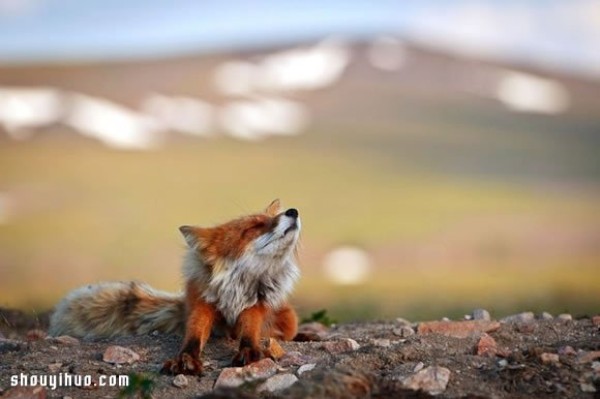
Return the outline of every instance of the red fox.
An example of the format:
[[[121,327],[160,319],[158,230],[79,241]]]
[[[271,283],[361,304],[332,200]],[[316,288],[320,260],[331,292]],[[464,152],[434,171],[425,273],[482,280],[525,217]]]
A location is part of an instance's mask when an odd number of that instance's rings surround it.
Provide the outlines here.
[[[258,360],[269,353],[261,350],[260,339],[265,336],[289,341],[296,335],[298,321],[296,313],[286,300],[300,274],[295,261],[295,251],[301,227],[298,211],[293,208],[282,211],[279,200],[274,200],[263,212],[239,218],[212,228],[181,226],[180,230],[188,246],[183,265],[183,270],[186,283],[184,293],[179,295],[157,291],[145,284],[136,282],[122,282],[104,283],[82,287],[71,292],[58,304],[51,318],[49,334],[54,336],[66,334],[86,338],[96,338],[130,334],[146,334],[155,330],[166,333],[185,332],[182,348],[175,358],[165,362],[161,372],[171,374],[200,374],[202,370],[200,355],[215,324],[223,324],[232,335],[240,338],[239,350],[233,359],[233,365],[244,365]]]

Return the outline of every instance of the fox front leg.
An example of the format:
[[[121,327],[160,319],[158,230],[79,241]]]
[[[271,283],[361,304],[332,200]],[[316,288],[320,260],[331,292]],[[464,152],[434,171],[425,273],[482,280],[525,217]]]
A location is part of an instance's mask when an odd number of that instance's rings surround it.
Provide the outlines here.
[[[243,366],[258,361],[264,357],[263,349],[261,348],[260,341],[263,328],[269,309],[264,305],[259,303],[242,311],[239,316],[235,328],[237,337],[240,337],[240,344],[238,353],[233,357],[232,366]]]
[[[161,369],[161,373],[175,375],[179,374],[198,375],[202,374],[202,363],[200,355],[210,335],[212,326],[215,320],[216,312],[214,305],[208,303],[198,297],[193,299],[193,303],[188,303],[189,308],[188,317],[186,321],[186,332],[182,347],[178,355],[173,359],[167,360]]]

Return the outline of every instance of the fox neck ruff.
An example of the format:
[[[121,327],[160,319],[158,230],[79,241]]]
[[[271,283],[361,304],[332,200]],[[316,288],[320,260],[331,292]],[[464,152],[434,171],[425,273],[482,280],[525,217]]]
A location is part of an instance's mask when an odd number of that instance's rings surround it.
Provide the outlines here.
[[[260,301],[266,304],[273,309],[277,309],[281,307],[292,290],[300,274],[292,253],[279,257],[273,257],[249,253],[237,259],[223,260],[222,264],[209,266],[204,264],[195,250],[188,250],[184,262],[184,274],[187,280],[199,290],[203,299],[215,305],[229,325],[234,325],[240,313],[245,309],[254,305]]]

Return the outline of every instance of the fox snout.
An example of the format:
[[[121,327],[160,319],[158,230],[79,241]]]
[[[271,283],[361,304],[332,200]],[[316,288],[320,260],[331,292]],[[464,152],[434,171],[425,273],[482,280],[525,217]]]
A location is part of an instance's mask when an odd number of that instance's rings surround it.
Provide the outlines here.
[[[289,208],[285,213],[285,217],[286,216],[294,218],[298,218],[299,214],[297,209],[293,208]]]
[[[285,216],[285,218],[281,218],[278,224],[282,225],[283,229],[283,236],[285,236],[290,232],[299,229],[300,226],[300,222],[298,210],[294,208],[290,208],[284,212],[281,216]]]

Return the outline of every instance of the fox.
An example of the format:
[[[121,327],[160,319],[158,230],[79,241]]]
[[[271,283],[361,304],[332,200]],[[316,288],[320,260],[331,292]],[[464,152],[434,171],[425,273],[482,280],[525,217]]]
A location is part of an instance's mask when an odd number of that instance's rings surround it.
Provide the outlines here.
[[[266,338],[288,341],[296,336],[299,318],[287,299],[300,275],[296,260],[301,221],[298,210],[294,208],[283,210],[280,202],[277,198],[261,212],[240,217],[213,227],[183,225],[179,229],[187,245],[183,262],[184,288],[182,293],[176,294],[160,291],[138,281],[105,282],[78,288],[66,295],[57,305],[50,321],[49,336],[69,335],[86,339],[109,338],[124,335],[141,335],[157,331],[161,333],[184,333],[181,349],[175,357],[164,362],[161,372],[165,374],[201,375],[202,371],[201,354],[212,332],[221,327],[233,338],[239,339],[239,348],[232,360],[233,366],[244,366],[271,355],[268,348],[261,347],[261,339]]]

